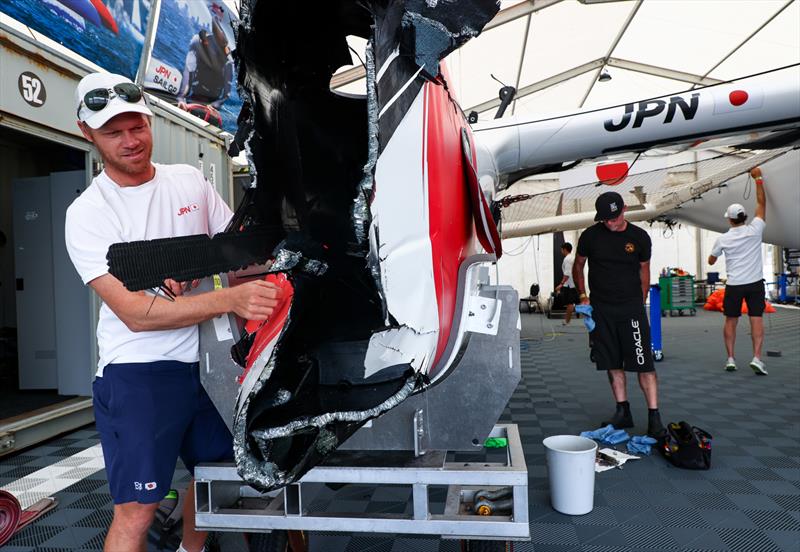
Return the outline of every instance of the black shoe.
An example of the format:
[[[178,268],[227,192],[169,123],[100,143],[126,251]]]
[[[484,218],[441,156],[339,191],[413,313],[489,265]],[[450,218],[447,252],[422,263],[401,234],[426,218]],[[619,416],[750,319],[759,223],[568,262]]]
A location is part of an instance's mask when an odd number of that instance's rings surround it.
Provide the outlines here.
[[[616,429],[632,428],[634,424],[628,403],[625,404],[617,404],[615,414],[607,421],[601,422],[601,427],[604,427],[610,424]]]
[[[666,434],[666,430],[661,420],[659,411],[653,412],[648,412],[648,428],[647,435],[655,439],[662,439]]]

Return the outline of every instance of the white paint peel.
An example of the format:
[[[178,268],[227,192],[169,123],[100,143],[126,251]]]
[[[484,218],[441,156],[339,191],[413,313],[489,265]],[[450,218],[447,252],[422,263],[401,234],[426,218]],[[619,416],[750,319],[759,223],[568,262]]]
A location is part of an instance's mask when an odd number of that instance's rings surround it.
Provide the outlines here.
[[[410,364],[417,373],[427,366],[435,355],[438,338],[438,332],[419,333],[408,327],[404,326],[372,334],[364,363],[365,373],[365,379],[386,368],[403,364]]]

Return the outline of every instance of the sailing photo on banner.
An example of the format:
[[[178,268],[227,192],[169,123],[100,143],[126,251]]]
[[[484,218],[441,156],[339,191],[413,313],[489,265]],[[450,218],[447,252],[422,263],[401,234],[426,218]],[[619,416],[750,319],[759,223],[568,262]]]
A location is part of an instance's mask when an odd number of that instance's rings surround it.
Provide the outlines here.
[[[235,133],[237,119],[242,103],[236,90],[232,52],[235,47],[233,27],[238,22],[236,17],[221,0],[162,0],[159,21],[150,61],[145,75],[144,86],[149,92],[157,95],[215,126]]]
[[[133,79],[136,74],[142,51],[151,5],[149,0],[0,0],[0,11],[48,37],[110,72],[121,74]]]

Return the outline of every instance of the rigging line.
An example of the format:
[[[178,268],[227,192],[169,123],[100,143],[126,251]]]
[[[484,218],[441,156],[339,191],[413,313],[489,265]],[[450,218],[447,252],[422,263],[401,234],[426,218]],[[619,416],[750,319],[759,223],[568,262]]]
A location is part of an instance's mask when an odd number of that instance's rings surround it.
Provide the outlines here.
[[[743,193],[743,200],[749,200],[751,196],[752,190],[752,183],[753,183],[752,179],[748,174],[748,176]]]
[[[596,182],[585,182],[587,183],[580,184],[559,190],[552,190],[530,194],[524,194],[529,196],[524,199],[527,200],[536,199],[540,197],[558,192],[564,193],[583,188],[596,187]],[[706,163],[724,158],[736,156],[736,152],[724,153],[706,159],[700,161]],[[645,176],[666,170],[663,167],[650,170],[632,176]],[[668,167],[670,169],[676,169],[695,164],[695,161],[682,163]]]
[[[506,255],[511,256],[518,256],[524,252],[532,242],[532,236],[529,236],[527,240],[519,247],[511,251],[507,250],[503,252],[504,256]]]
[[[473,128],[473,133],[489,131],[504,128],[509,128],[573,117],[577,115],[583,115],[626,106],[624,103],[615,105],[587,110],[574,113],[563,114],[536,120],[529,120],[506,124],[488,126],[484,128]],[[786,69],[800,66],[800,62],[760,72],[702,87],[700,89],[704,90],[710,88],[738,82],[738,81],[777,72]],[[646,102],[661,98],[668,95],[682,94],[694,91],[695,89],[691,88],[685,90],[639,100],[636,102]]]

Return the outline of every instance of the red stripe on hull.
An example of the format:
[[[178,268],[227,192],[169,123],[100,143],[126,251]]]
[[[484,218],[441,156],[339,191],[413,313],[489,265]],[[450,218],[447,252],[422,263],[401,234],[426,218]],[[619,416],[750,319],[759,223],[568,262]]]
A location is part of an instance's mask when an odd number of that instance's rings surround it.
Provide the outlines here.
[[[439,314],[439,332],[436,356],[431,366],[436,366],[447,344],[455,315],[459,268],[466,257],[474,252],[474,230],[472,218],[472,208],[464,170],[461,140],[461,129],[468,126],[458,106],[452,101],[443,85],[429,82],[424,85],[426,112],[426,159],[428,175],[429,227],[432,252],[432,260]]]

